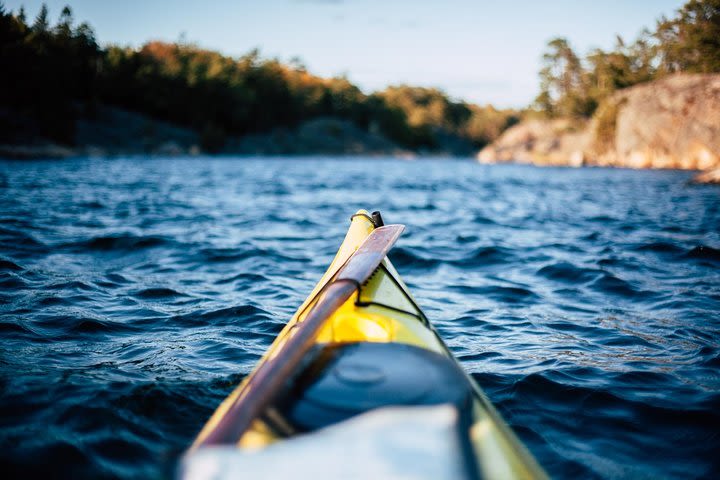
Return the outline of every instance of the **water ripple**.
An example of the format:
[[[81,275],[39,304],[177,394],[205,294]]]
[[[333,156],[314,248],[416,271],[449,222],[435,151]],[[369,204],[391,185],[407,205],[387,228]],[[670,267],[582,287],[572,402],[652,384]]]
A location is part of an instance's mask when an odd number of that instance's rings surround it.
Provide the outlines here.
[[[147,478],[170,477],[175,461],[217,405],[253,366],[332,260],[351,214],[358,208],[381,209],[388,223],[407,223],[407,231],[390,257],[455,354],[554,478],[711,478],[720,476],[718,464],[720,412],[720,192],[687,184],[688,173],[592,169],[563,170],[513,166],[482,167],[474,162],[249,158],[241,159],[178,158],[97,160],[80,158],[54,162],[0,162],[0,452],[3,477]]]

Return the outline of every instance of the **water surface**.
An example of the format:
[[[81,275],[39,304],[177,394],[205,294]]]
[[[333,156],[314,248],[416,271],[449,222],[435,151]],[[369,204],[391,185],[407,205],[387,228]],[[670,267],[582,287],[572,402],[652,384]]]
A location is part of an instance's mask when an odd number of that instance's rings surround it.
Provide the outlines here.
[[[686,172],[482,166],[469,161],[424,160],[245,158],[134,159],[0,162],[0,462],[5,478],[35,476],[105,478],[161,477],[169,475],[177,455],[189,444],[217,405],[251,368],[319,278],[341,242],[351,214],[359,208],[380,209],[388,222],[406,223],[407,231],[390,257],[446,341],[549,473],[557,478],[712,478],[720,473],[720,188],[687,185]]]

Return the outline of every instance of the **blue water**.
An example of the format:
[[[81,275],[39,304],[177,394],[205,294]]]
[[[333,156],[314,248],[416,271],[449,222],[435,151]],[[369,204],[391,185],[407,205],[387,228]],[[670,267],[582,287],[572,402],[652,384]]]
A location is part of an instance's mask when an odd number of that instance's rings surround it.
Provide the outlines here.
[[[448,344],[549,473],[558,478],[710,478],[720,476],[720,188],[687,185],[690,172],[481,166],[469,161],[408,161],[368,159],[237,159],[179,158],[0,162],[0,469],[5,477],[135,478],[169,476],[176,459],[221,400],[251,368],[319,278],[342,240],[351,214],[358,208],[382,209],[387,222],[405,223],[408,229],[390,257]]]

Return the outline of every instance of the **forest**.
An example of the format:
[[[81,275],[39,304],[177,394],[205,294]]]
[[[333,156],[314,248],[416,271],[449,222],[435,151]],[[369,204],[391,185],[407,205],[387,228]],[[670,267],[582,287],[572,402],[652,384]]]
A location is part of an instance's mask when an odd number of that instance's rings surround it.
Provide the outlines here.
[[[309,72],[298,61],[288,65],[276,59],[263,58],[256,49],[237,59],[184,43],[150,42],[137,49],[113,45],[99,46],[93,28],[87,23],[76,24],[69,6],[62,10],[56,23],[52,24],[47,6],[43,5],[36,18],[29,22],[22,8],[13,14],[0,6],[0,60],[5,70],[0,80],[0,143],[32,142],[39,138],[73,146],[77,118],[92,118],[99,105],[112,105],[195,130],[199,133],[203,150],[211,152],[222,150],[226,139],[283,127],[291,128],[313,118],[332,117],[350,121],[362,130],[377,132],[406,149],[432,151],[439,147],[440,139],[449,136],[463,141],[471,148],[479,148],[496,138],[503,129],[517,121],[516,112],[498,110],[453,100],[438,89],[403,85],[390,87],[383,91],[365,94],[346,78],[321,78]]]
[[[594,114],[599,105],[615,91],[660,78],[677,72],[698,73],[711,73],[720,72],[720,0],[689,0],[677,13],[675,17],[658,19],[654,30],[644,29],[637,39],[629,44],[618,35],[614,49],[607,51],[596,48],[583,57],[575,52],[567,39],[560,37],[550,40],[543,56],[543,66],[540,72],[540,91],[533,106],[542,116],[553,117],[589,118]]]
[[[65,6],[54,23],[45,4],[31,22],[22,8],[12,13],[0,4],[0,62],[4,69],[0,81],[0,143],[30,143],[44,140],[71,146],[76,142],[76,125],[79,118],[92,119],[101,105],[111,105],[197,131],[203,151],[220,152],[229,138],[271,131],[279,127],[292,128],[314,118],[329,117],[345,120],[366,131],[379,133],[398,145],[413,151],[437,151],[450,139],[477,150],[525,116],[590,118],[604,99],[617,90],[677,72],[720,72],[720,0],[690,0],[671,18],[660,18],[653,31],[647,29],[631,44],[619,37],[612,51],[594,50],[582,57],[575,52],[566,38],[554,38],[548,43],[540,73],[540,92],[533,105],[522,111],[502,110],[453,99],[439,89],[402,85],[367,94],[344,77],[322,78],[311,73],[299,62],[284,63],[277,59],[263,58],[258,49],[236,58],[186,43],[151,42],[137,48],[98,44],[93,28],[87,23],[77,23],[70,8]]]

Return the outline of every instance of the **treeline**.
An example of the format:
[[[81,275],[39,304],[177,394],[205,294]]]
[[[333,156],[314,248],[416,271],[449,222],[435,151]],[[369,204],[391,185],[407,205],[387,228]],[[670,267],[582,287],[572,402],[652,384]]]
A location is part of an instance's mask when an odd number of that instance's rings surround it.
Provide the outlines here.
[[[28,140],[38,136],[69,145],[74,143],[76,120],[82,116],[92,116],[99,105],[113,105],[196,130],[206,151],[219,151],[227,138],[268,131],[278,127],[294,127],[313,118],[329,116],[351,121],[362,129],[381,134],[405,148],[432,150],[441,148],[449,136],[474,148],[485,145],[516,120],[515,113],[453,100],[437,89],[400,86],[367,95],[345,78],[321,78],[310,73],[299,63],[285,64],[275,59],[263,59],[256,50],[236,59],[187,44],[151,42],[138,49],[98,45],[92,28],[86,22],[76,26],[70,8],[64,7],[57,24],[51,25],[47,8],[44,4],[34,21],[28,22],[22,9],[15,13],[6,11],[0,4],[0,62],[5,70],[0,77],[0,130],[5,142]]]
[[[59,20],[54,26],[50,25],[47,7],[43,6],[32,24],[27,24],[23,8],[16,15],[8,14],[0,4],[0,63],[2,70],[0,77],[0,140],[7,142],[27,142],[39,137],[70,145],[74,138],[75,119],[83,110],[91,107],[98,99],[98,80],[103,53],[97,46],[92,28],[86,23],[75,26],[71,11],[67,6],[62,10]]]
[[[617,90],[677,72],[704,73],[720,72],[720,0],[689,0],[672,19],[661,18],[657,23],[654,31],[645,29],[636,41],[627,45],[619,36],[613,51],[595,49],[582,58],[575,52],[565,38],[555,38],[548,43],[548,48],[543,57],[543,67],[540,73],[541,91],[535,101],[535,108],[549,117],[590,117],[604,99]]]

